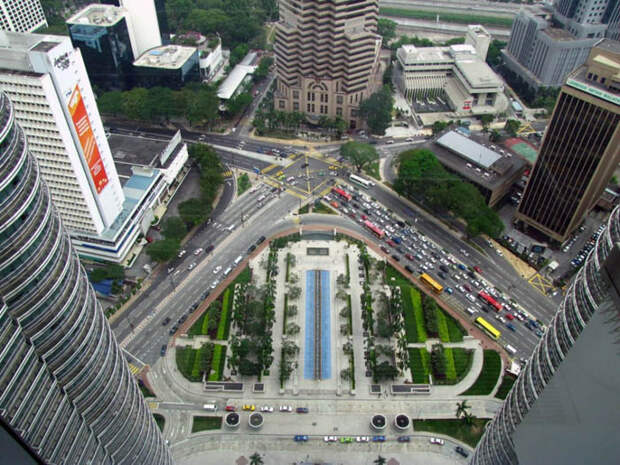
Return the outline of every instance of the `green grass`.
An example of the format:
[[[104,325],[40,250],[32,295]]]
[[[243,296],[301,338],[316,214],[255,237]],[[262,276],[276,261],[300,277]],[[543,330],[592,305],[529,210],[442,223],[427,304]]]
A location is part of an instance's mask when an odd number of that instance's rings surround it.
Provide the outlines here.
[[[416,329],[418,336],[418,342],[425,342],[427,338],[426,330],[425,329],[423,312],[422,308],[421,295],[418,289],[411,287],[410,294],[411,292],[411,299],[413,306],[415,319]]]
[[[421,297],[419,291],[412,286],[405,285],[401,285],[401,296],[403,307],[403,313],[405,324],[405,329],[408,342],[417,343],[425,342],[427,338],[427,335],[425,330],[421,306]]]
[[[468,334],[467,332],[457,320],[447,313],[444,313],[445,318],[447,325],[449,336],[450,342],[463,342],[463,336]]]
[[[306,204],[298,210],[298,214],[305,214],[309,213],[309,209],[310,205],[308,204]]]
[[[222,310],[218,327],[216,338],[218,340],[226,340],[228,337],[228,329],[230,325],[230,310],[232,303],[232,297],[233,293],[231,287],[229,287],[224,291],[222,305]]]
[[[364,172],[368,175],[380,181],[381,181],[381,179],[379,167],[379,163],[380,162],[376,161],[369,164],[364,167]]]
[[[457,380],[461,380],[467,373],[471,369],[471,365],[473,360],[473,351],[467,349],[459,348],[452,348],[452,351]]]
[[[287,316],[288,300],[288,294],[285,294],[284,297],[284,308],[283,325],[282,334],[285,335],[286,335]]]
[[[513,376],[505,375],[499,388],[495,396],[497,398],[502,399],[506,399],[509,392],[516,380]]]
[[[237,194],[240,195],[244,193],[246,191],[251,187],[251,183],[249,177],[246,173],[242,173],[237,179]]]
[[[332,208],[327,206],[322,203],[319,203],[314,205],[313,209],[313,213],[333,214],[337,214]]]
[[[155,420],[157,425],[162,433],[165,425],[165,419],[162,415],[155,413],[154,412],[153,416]]]
[[[221,429],[222,417],[218,416],[194,416],[192,426],[192,433],[208,430],[212,430]]]
[[[392,266],[388,264],[386,265],[385,274],[386,283],[389,285],[402,286],[404,285],[411,286],[412,282],[410,281],[401,273]]]
[[[430,361],[430,356],[428,352],[425,348],[414,348],[409,350],[409,361],[413,379],[413,383],[418,384],[427,384],[429,380],[428,378]]]
[[[512,26],[512,19],[502,17],[478,15],[454,13],[447,13],[444,11],[431,11],[417,10],[398,8],[387,8],[383,7],[379,9],[379,14],[383,16],[400,17],[419,19],[435,20],[438,13],[441,21],[448,22],[466,24],[476,24],[498,26],[509,28]]]
[[[201,332],[204,325],[206,328],[207,312],[205,311],[188,330],[188,335],[191,336],[206,334],[206,331],[205,333]]]
[[[212,370],[208,378],[208,381],[220,381],[222,377],[223,370],[225,363],[225,359],[226,351],[227,347],[222,345],[215,345],[214,350],[211,366]]]
[[[208,307],[204,312],[202,316],[202,325],[200,329],[200,333],[199,334],[203,335],[207,335],[208,333]]]
[[[499,354],[493,350],[484,350],[483,363],[482,369],[475,383],[466,391],[460,395],[487,395],[491,393],[497,383],[501,369],[501,360]]]
[[[465,443],[474,448],[480,439],[485,429],[484,428],[489,419],[474,418],[471,425],[465,424],[463,420],[459,419],[418,420],[412,420],[414,431],[423,431],[447,435]]]
[[[251,278],[251,274],[250,270],[248,266],[246,266],[239,274],[235,279],[231,285],[239,283],[240,284],[246,283],[250,282]]]
[[[154,393],[147,387],[141,382],[139,382],[139,387],[142,394],[145,398],[150,397],[156,397]]]
[[[456,380],[457,376],[453,354],[453,348],[444,347],[444,354],[446,370],[446,379],[451,382],[453,382]]]
[[[347,293],[347,298],[348,318],[348,335],[351,336],[352,334],[352,310],[351,295]]]
[[[192,378],[192,371],[197,352],[190,345],[185,347],[176,347],[176,360],[177,366],[179,370],[183,376],[191,381],[194,381]],[[200,381],[200,379],[196,380],[196,381]]]
[[[448,329],[447,323],[444,312],[438,307],[436,309],[437,324],[438,328],[439,337],[442,342],[450,342],[450,337]]]

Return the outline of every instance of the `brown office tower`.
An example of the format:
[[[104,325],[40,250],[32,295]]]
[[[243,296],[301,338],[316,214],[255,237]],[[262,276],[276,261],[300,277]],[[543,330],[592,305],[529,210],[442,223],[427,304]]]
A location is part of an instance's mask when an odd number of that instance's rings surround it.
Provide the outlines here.
[[[604,39],[593,48],[584,66],[571,73],[561,91],[543,140],[538,158],[535,164],[515,218],[522,221],[527,228],[533,228],[561,244],[582,221],[601,196],[620,160],[620,42]]]
[[[311,122],[317,123],[321,117],[335,118],[340,117],[352,128],[359,127],[360,121],[358,114],[361,101],[373,93],[381,83],[381,71],[379,61],[381,38],[377,33],[378,0],[279,0],[279,18],[276,29],[275,51],[276,59],[277,87],[274,97],[275,110],[304,113]]]

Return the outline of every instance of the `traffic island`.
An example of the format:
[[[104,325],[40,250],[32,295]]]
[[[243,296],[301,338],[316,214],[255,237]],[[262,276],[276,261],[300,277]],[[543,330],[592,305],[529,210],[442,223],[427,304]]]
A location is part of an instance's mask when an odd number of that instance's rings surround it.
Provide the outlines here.
[[[372,417],[371,422],[371,426],[374,430],[381,431],[385,429],[387,424],[387,421],[385,416],[381,414],[377,414]]]
[[[264,420],[263,415],[257,412],[253,412],[249,417],[248,421],[248,425],[253,429],[259,429],[263,426]]]
[[[399,414],[395,417],[394,422],[394,424],[395,428],[401,431],[407,430],[410,426],[411,422],[408,416],[404,414]]]
[[[225,425],[231,429],[235,429],[239,427],[240,423],[240,415],[234,412],[231,412],[226,415],[225,420]]]

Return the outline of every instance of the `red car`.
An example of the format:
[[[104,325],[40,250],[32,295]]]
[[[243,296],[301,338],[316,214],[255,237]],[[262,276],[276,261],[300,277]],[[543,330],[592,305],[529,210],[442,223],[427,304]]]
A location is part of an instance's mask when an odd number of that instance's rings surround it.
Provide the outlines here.
[[[368,220],[368,217],[366,215],[362,214],[361,216],[362,220]]]
[[[405,256],[408,260],[413,261],[414,259],[414,258],[411,254],[407,253],[406,255],[405,253]]]
[[[515,317],[511,314],[510,313],[506,313],[505,316],[508,320],[514,320]]]
[[[234,412],[236,411],[236,407],[232,405],[228,405],[225,407],[225,411]]]
[[[475,266],[473,267],[476,272],[480,274],[482,274],[482,270],[479,266]]]
[[[395,247],[398,245],[391,239],[390,239],[386,241],[388,245],[392,246],[390,247]]]

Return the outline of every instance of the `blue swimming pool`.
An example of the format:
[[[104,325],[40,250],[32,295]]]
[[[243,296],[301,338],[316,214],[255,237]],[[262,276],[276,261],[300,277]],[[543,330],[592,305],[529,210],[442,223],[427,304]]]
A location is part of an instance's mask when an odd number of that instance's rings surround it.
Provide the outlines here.
[[[331,302],[330,293],[330,272],[322,270],[320,278],[321,282],[321,379],[329,379],[331,376],[331,333],[330,306]]]
[[[306,304],[305,327],[304,368],[304,379],[326,379],[331,377],[331,327],[330,316],[331,308],[329,271],[321,270],[311,270],[306,272]],[[318,291],[320,291],[320,302],[317,301]],[[320,288],[316,289],[318,283]]]
[[[306,306],[305,329],[304,365],[304,379],[314,379],[314,361],[315,347],[314,343],[315,339],[314,334],[314,319],[315,285],[315,272],[312,270],[306,272]]]

